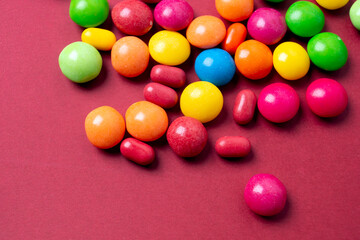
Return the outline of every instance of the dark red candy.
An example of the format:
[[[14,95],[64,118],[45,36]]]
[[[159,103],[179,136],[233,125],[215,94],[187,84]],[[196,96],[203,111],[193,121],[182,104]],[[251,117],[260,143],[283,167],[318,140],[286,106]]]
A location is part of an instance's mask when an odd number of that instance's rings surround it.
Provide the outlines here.
[[[149,83],[144,87],[144,91],[143,92],[145,100],[146,100],[166,109],[174,107],[177,104],[178,100],[178,96],[175,90],[162,84],[156,83]]]
[[[247,138],[239,136],[225,136],[220,138],[216,141],[215,148],[216,152],[222,157],[229,158],[243,157],[247,156],[250,152],[251,150],[251,146],[249,141]]]
[[[246,124],[250,122],[253,118],[256,106],[256,96],[253,91],[252,91],[248,89],[244,89],[246,90],[241,90],[237,95],[234,106],[233,111],[233,117],[235,121],[239,124]]]
[[[141,165],[148,165],[152,163],[154,161],[155,157],[155,152],[153,148],[149,145],[141,141],[134,138],[128,138],[124,140],[123,140],[120,146],[120,150],[122,155],[129,160]]]
[[[186,81],[186,75],[184,71],[180,68],[170,66],[162,65],[157,65],[152,68],[150,76],[151,80],[154,82],[160,83],[173,88],[178,88],[183,87]]]

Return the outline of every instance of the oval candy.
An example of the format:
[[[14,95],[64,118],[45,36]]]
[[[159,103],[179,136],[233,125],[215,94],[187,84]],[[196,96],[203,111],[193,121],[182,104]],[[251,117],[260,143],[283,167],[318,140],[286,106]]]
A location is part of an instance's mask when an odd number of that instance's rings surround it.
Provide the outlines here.
[[[176,92],[176,91],[171,88],[161,84],[157,83],[148,83],[144,88],[143,92],[145,100],[146,100],[166,109],[174,107],[177,104],[178,100],[178,96]]]
[[[141,165],[148,165],[152,163],[154,161],[155,157],[155,152],[153,148],[149,145],[134,138],[128,138],[124,140],[123,140],[120,146],[120,151],[123,156],[129,160]]]
[[[225,158],[236,158],[243,157],[247,156],[250,152],[251,150],[251,146],[249,141],[247,138],[239,136],[225,136],[220,138],[216,141],[215,148],[215,149],[218,155]]]
[[[99,28],[88,28],[83,31],[83,32],[81,36],[82,42],[84,42],[89,44],[93,46],[98,50],[107,51],[111,50],[116,41],[116,37],[115,34],[108,30]]]
[[[164,65],[157,65],[152,68],[150,75],[150,79],[154,82],[160,83],[173,88],[179,88],[185,85],[186,80],[186,76],[185,71],[180,68]]]
[[[236,123],[243,125],[248,123],[253,119],[255,111],[257,99],[255,94],[252,90],[248,89],[244,89],[239,92],[236,97],[234,106],[233,111],[233,117]]]

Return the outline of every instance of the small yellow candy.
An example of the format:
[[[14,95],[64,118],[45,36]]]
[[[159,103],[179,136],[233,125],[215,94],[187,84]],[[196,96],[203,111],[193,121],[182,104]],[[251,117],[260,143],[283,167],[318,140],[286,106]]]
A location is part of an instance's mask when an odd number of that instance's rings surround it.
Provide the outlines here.
[[[350,0],[316,0],[317,3],[324,8],[329,10],[333,10],[338,9],[346,5],[349,1]]]
[[[89,44],[93,46],[98,50],[107,51],[111,50],[116,41],[116,36],[110,31],[105,29],[95,28],[88,28],[83,31],[83,32],[81,36],[82,41]]]

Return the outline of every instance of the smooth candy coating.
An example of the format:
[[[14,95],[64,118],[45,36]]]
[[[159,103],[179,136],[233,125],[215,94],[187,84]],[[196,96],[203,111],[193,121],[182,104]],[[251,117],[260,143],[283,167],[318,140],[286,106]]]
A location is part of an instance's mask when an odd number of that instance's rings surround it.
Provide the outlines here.
[[[351,7],[349,13],[350,18],[353,25],[357,30],[360,30],[360,1],[355,1]]]
[[[225,85],[231,81],[235,74],[236,69],[234,61],[232,57],[229,53],[224,50],[217,48],[208,49],[200,53],[197,57],[195,61],[195,71],[200,80],[210,82],[217,86],[221,86]]]
[[[150,54],[155,61],[162,64],[169,65],[173,66],[182,64],[187,60],[190,55],[191,50],[190,45],[186,38],[178,32],[164,30],[158,32],[151,37],[149,43],[149,48]]]
[[[110,31],[105,29],[95,28],[88,28],[83,31],[83,32],[81,36],[82,41],[87,43],[93,46],[98,50],[107,51],[111,50],[116,41],[116,37],[115,34]]]
[[[258,108],[263,117],[272,122],[277,123],[282,123],[288,121],[294,117],[297,113],[300,105],[300,101],[298,96],[296,92],[293,88],[286,84],[282,83],[274,83],[265,87],[260,93],[258,99]]]
[[[113,108],[108,106],[103,106],[95,109],[90,112],[87,116],[85,120],[85,129],[88,140],[95,146],[102,149],[108,149],[113,147],[119,143],[123,139],[125,132],[125,124],[124,119],[120,113]]]
[[[259,8],[251,15],[248,21],[247,26],[248,31],[251,37],[267,45],[272,45],[278,43],[284,36],[287,30],[287,26],[284,18],[279,11],[271,8]]]
[[[94,79],[98,76],[101,70],[102,66],[102,58],[98,50],[89,44],[82,42],[74,42],[65,47],[60,54],[58,60],[60,69],[65,76],[72,81],[78,83],[84,83]]]
[[[284,208],[286,203],[287,197],[287,192],[285,187],[283,183],[279,179],[274,176],[270,174],[257,174],[252,177],[248,182],[245,188],[244,195],[245,201],[247,205],[251,210],[257,214],[264,216],[272,216],[277,214],[281,212]]]
[[[308,54],[312,62],[318,67],[324,70],[331,71],[335,71],[339,69],[345,65],[348,58],[348,54],[347,47],[339,36],[333,33],[329,32],[324,32],[316,35],[309,40],[307,47]]]
[[[186,36],[191,45],[200,48],[205,49],[212,48],[216,46],[222,42],[225,37],[226,33],[226,28],[222,20],[216,17],[208,15],[204,15],[196,18],[192,21],[187,29]]]
[[[333,10],[341,8],[346,5],[349,1],[350,0],[316,0],[317,3],[324,8],[329,10]]]
[[[77,24],[83,27],[89,28],[90,27],[95,27],[103,23],[107,18],[109,14],[109,5],[107,0],[71,0],[70,4],[69,13],[71,19]]]
[[[228,27],[227,32],[225,38],[222,43],[222,48],[230,54],[233,55],[235,54],[236,50],[241,43],[246,39],[247,31],[246,27],[243,24],[239,23],[234,23]]]
[[[243,157],[247,156],[250,152],[251,150],[251,146],[249,141],[247,138],[239,136],[225,136],[220,138],[216,141],[215,148],[215,149],[218,155],[225,158],[236,158]]]
[[[153,25],[153,17],[151,9],[144,3],[140,1],[136,0],[123,0],[116,4],[112,10],[112,19],[116,27],[125,34],[139,36],[143,35],[150,31]]]
[[[152,163],[154,161],[155,157],[155,152],[153,148],[149,145],[134,138],[128,138],[124,140],[123,140],[120,146],[120,151],[123,156],[129,160],[141,165],[148,165]]]
[[[194,15],[193,9],[187,1],[183,0],[164,0],[157,4],[154,10],[154,16],[155,20],[159,25],[165,29],[173,31],[178,31],[186,28],[190,23],[193,19]]]
[[[177,104],[178,100],[178,96],[176,92],[171,88],[161,84],[157,83],[148,83],[144,88],[143,92],[145,100],[146,100],[166,109],[174,107]]]
[[[244,89],[239,92],[236,97],[235,102],[233,109],[233,117],[236,123],[243,125],[248,123],[253,119],[255,111],[256,105],[256,101],[257,101],[255,93],[252,90],[248,89]]]
[[[144,141],[154,141],[158,139],[163,136],[166,131],[168,127],[168,118],[166,113],[164,109],[150,102],[146,101],[140,101],[131,105],[127,110],[125,116],[126,128],[130,135],[139,140]]]
[[[310,108],[312,112],[321,117],[335,117],[339,115],[346,109],[348,102],[348,97],[346,91],[342,85],[336,81],[331,79],[326,78],[322,78],[316,80],[309,85],[307,89],[306,96],[307,103]]]
[[[111,52],[111,59],[112,65],[117,72],[123,76],[128,77],[134,77],[138,76],[143,73],[146,69],[148,65],[149,61],[149,51],[147,45],[140,39],[136,37],[131,36],[127,36],[118,40],[114,45]]]
[[[180,100],[180,107],[182,112],[185,116],[192,117],[204,123],[208,122],[216,118],[220,113],[222,109],[223,105],[223,96],[220,90],[213,84],[209,82],[203,81],[195,82],[188,85],[184,90],[181,95]]]
[[[237,68],[245,77],[250,79],[255,80],[261,79],[265,77],[271,72],[273,65],[273,56],[271,51],[269,47],[262,43],[256,40],[248,40],[240,44],[241,45],[237,49],[234,57]]]
[[[222,17],[230,21],[235,22],[239,22],[245,20],[250,16],[253,11],[254,7],[254,3],[253,0],[215,0],[215,5],[218,12]]]
[[[196,156],[202,152],[206,145],[208,136],[207,132],[205,128],[201,122],[193,118],[183,116],[185,117],[180,117],[176,119],[171,123],[167,132],[167,139],[170,146],[174,152],[178,155],[182,157],[192,157]]]
[[[152,69],[150,75],[150,79],[154,82],[160,83],[173,88],[179,88],[184,86],[186,81],[186,76],[185,71],[180,68],[170,66],[162,65],[155,65]]]

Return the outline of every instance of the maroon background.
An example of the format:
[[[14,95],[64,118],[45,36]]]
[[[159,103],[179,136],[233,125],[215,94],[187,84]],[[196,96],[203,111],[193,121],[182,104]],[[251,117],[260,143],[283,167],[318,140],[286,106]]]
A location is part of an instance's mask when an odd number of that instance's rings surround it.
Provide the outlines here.
[[[69,1],[62,0],[0,1],[0,33],[0,77],[1,114],[0,122],[0,239],[360,239],[360,191],[359,187],[360,153],[359,127],[360,115],[360,81],[358,76],[360,67],[359,45],[360,34],[351,24],[348,14],[349,9],[354,0],[341,10],[331,11],[324,10],[326,21],[325,31],[331,31],[341,36],[349,50],[349,61],[341,70],[334,72],[322,71],[313,66],[305,78],[293,82],[282,80],[274,70],[266,80],[251,81],[239,76],[222,89],[226,104],[219,117],[206,125],[209,135],[209,142],[204,152],[193,160],[185,160],[174,155],[164,138],[151,144],[156,148],[157,162],[146,169],[123,158],[117,148],[105,151],[93,147],[86,138],[83,125],[86,114],[100,105],[110,105],[124,114],[128,106],[136,101],[143,100],[142,91],[149,78],[149,70],[137,79],[125,79],[116,73],[111,65],[109,52],[103,52],[104,66],[100,76],[92,82],[81,85],[72,83],[61,74],[57,61],[59,53],[69,43],[80,40],[82,30],[68,16]],[[270,123],[258,114],[249,126],[237,126],[233,120],[231,113],[235,96],[241,89],[252,88],[258,96],[261,89],[271,82],[286,82],[295,88],[301,99],[300,113],[288,123],[277,125]],[[252,213],[246,206],[242,195],[245,184],[251,176],[258,173],[273,173],[287,186],[289,200],[284,212],[274,218],[263,218]],[[349,107],[341,116],[331,119],[321,119],[311,113],[305,102],[305,91],[310,82],[322,76],[337,79],[347,90],[349,97]],[[253,146],[253,153],[246,158],[230,161],[218,157],[213,148],[217,138],[224,135],[241,135],[249,138]],[[195,11],[195,16],[210,14],[218,16],[213,0],[189,0]],[[187,73],[189,82],[197,80],[192,63],[200,50],[193,49],[192,58],[183,66]],[[273,6],[285,14],[287,8],[293,1],[288,0],[278,5],[255,0],[255,7]],[[307,39],[299,39],[288,33],[285,39],[298,42],[305,46]],[[171,121],[181,114],[178,107],[168,112]],[[108,20],[103,26],[114,31],[118,38],[122,35]],[[154,30],[142,38],[147,42]],[[109,1],[112,8],[117,0]]]

